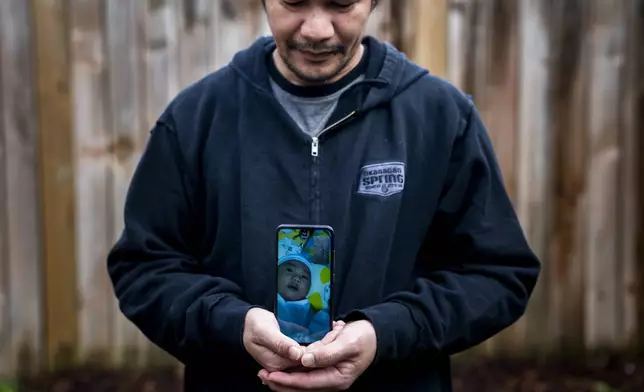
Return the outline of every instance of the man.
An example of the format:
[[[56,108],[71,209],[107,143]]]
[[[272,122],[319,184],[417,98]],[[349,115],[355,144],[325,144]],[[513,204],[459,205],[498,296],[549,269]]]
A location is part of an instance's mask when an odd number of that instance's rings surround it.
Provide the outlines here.
[[[391,46],[364,35],[366,23],[376,2],[369,0],[268,0],[264,3],[273,38],[262,38],[235,56],[231,63],[183,91],[159,118],[132,181],[125,208],[125,230],[108,258],[108,267],[122,311],[155,343],[185,363],[185,391],[334,391],[451,391],[449,355],[474,346],[509,326],[523,314],[541,268],[528,246],[503,183],[485,127],[471,101],[455,88],[412,63]],[[333,331],[310,347],[301,347],[281,333],[271,310],[275,296],[275,229],[281,223],[322,224],[333,226],[336,236]]]

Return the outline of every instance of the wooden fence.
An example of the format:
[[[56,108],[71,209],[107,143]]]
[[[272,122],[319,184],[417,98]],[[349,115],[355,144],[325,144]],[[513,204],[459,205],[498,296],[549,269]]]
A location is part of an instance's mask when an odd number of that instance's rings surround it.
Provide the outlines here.
[[[174,363],[151,344],[119,313],[106,272],[105,256],[121,229],[123,202],[129,180],[155,118],[179,90],[230,60],[234,53],[268,30],[260,4],[250,0],[1,0],[0,5],[0,374],[30,373],[46,368],[94,363],[103,366],[150,366]],[[640,345],[644,329],[644,279],[642,263],[643,163],[637,159],[644,146],[642,134],[644,106],[644,0],[384,0],[371,19],[369,32],[398,46],[413,59],[472,94],[488,125],[508,187],[532,246],[544,261],[543,275],[526,316],[510,329],[476,349],[495,354],[563,354],[597,349],[628,350]]]

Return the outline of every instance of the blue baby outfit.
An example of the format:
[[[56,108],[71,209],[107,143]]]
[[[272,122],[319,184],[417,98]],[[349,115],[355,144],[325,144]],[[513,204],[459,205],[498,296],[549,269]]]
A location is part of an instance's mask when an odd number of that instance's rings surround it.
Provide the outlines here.
[[[330,269],[324,265],[312,263],[303,255],[307,254],[299,245],[289,239],[282,239],[280,242],[278,266],[287,261],[296,261],[302,263],[309,269],[311,277],[311,285],[309,291],[304,299],[296,301],[286,301],[278,292],[277,297],[277,318],[283,333],[302,343],[309,343],[322,338],[329,331],[330,319],[328,304],[330,293]]]

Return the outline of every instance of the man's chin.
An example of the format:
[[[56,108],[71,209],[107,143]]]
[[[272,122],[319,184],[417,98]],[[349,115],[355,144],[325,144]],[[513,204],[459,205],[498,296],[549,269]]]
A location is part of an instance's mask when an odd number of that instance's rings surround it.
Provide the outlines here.
[[[336,79],[337,73],[333,74],[327,75],[310,74],[300,75],[297,77],[306,84],[311,85],[319,85],[323,84],[332,83]]]
[[[296,77],[307,84],[322,84],[330,82],[340,74],[342,70],[335,67],[330,67],[326,66],[317,68],[309,66],[305,66],[301,67],[290,67]]]

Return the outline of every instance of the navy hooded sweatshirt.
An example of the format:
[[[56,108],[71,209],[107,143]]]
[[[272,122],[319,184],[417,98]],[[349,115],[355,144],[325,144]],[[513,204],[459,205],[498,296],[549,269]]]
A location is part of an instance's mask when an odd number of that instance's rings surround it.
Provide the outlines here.
[[[266,60],[275,43],[265,36],[235,56],[232,62],[182,91],[159,117],[133,177],[125,205],[123,234],[108,256],[108,268],[122,311],[149,339],[185,364],[185,391],[266,391],[256,373],[261,369],[243,347],[242,336],[245,313],[254,305],[272,310],[276,267],[276,227],[282,223],[329,224],[335,232],[334,320],[369,319],[377,334],[376,360],[350,389],[358,391],[452,391],[449,355],[477,345],[515,322],[524,312],[541,267],[527,243],[508,195],[485,126],[468,96],[414,64],[392,46],[367,37],[369,60],[366,78],[345,92],[325,131],[316,140],[300,130],[272,95]]]

